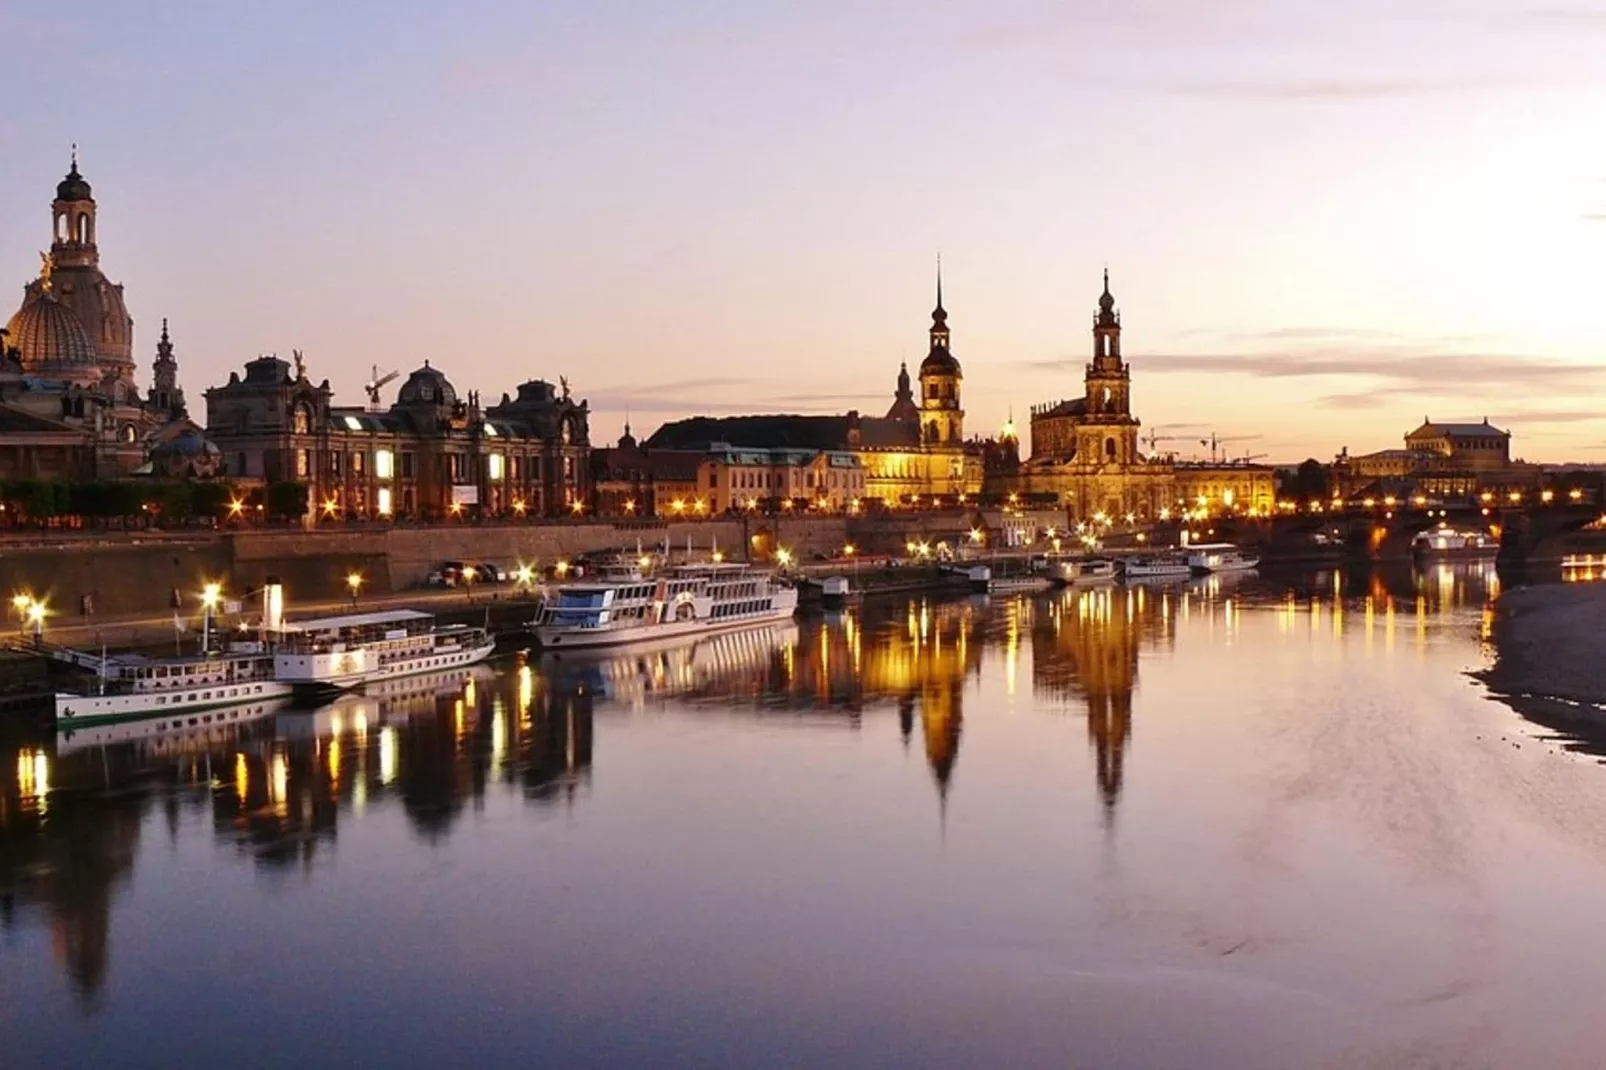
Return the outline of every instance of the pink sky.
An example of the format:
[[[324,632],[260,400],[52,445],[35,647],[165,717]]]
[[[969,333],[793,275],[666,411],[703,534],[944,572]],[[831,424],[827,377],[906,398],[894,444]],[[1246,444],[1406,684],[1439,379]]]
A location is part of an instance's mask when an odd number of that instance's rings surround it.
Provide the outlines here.
[[[429,360],[489,400],[524,378],[566,375],[593,406],[596,441],[616,436],[628,408],[638,433],[690,412],[884,410],[901,360],[922,357],[939,250],[970,432],[992,433],[1010,411],[1077,393],[1102,268],[1107,262],[1125,323],[1137,415],[1186,451],[1212,429],[1278,461],[1393,446],[1424,415],[1504,423],[1528,459],[1606,460],[1606,298],[1606,138],[1601,137],[1606,6],[1577,3],[995,2],[765,3],[420,4],[291,2],[267,6],[83,3],[58,16],[0,3],[13,110],[0,126],[0,258],[20,291],[48,238],[48,202],[75,139],[100,204],[103,266],[126,285],[143,361],[168,315],[191,398],[260,352],[305,349],[311,371],[357,404],[370,366],[407,371]]]

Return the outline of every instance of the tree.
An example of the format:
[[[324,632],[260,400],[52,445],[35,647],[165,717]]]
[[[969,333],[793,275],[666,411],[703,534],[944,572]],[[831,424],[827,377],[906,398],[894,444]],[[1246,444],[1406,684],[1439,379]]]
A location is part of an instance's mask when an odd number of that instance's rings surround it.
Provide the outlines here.
[[[307,485],[295,482],[276,482],[267,487],[267,512],[275,518],[298,519],[306,515],[310,496]]]
[[[1279,493],[1281,497],[1298,501],[1305,500],[1326,500],[1330,486],[1329,472],[1326,466],[1313,458],[1309,458],[1300,464],[1294,472],[1283,480]]]
[[[233,496],[231,486],[222,483],[212,482],[197,482],[191,484],[190,515],[197,518],[216,518],[220,516]]]

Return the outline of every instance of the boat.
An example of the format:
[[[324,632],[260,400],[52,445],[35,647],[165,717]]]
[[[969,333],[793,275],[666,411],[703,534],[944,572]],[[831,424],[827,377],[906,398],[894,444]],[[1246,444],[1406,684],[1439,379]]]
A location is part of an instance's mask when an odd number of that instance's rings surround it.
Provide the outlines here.
[[[438,625],[433,614],[412,610],[393,610],[284,623],[276,635],[273,662],[274,678],[290,685],[296,695],[327,694],[362,687],[372,683],[424,673],[466,667],[485,660],[494,652],[495,642],[486,629],[464,625]]]
[[[1139,557],[1127,557],[1120,561],[1121,573],[1124,579],[1169,578],[1183,578],[1192,574],[1192,569],[1187,556],[1178,552],[1168,552]]]
[[[1485,531],[1456,529],[1446,524],[1436,529],[1420,532],[1413,538],[1411,547],[1413,555],[1420,558],[1485,557],[1497,555],[1499,551],[1499,540]]]
[[[1054,578],[1065,585],[1075,587],[1087,587],[1113,584],[1117,577],[1117,566],[1113,560],[1098,558],[1086,558],[1082,559],[1067,559],[1060,562]]]
[[[541,652],[538,662],[543,679],[557,692],[585,690],[614,701],[636,704],[652,698],[701,692],[729,693],[749,688],[754,695],[762,694],[765,669],[779,652],[797,645],[800,630],[795,622],[788,620],[747,629],[699,636],[649,640],[623,648],[580,648]]]
[[[1251,551],[1245,551],[1232,544],[1224,543],[1196,544],[1189,549],[1186,562],[1195,574],[1253,570],[1259,565],[1259,555]]]
[[[58,723],[56,749],[59,756],[90,748],[138,745],[147,753],[191,753],[229,744],[249,725],[264,723],[290,705],[288,696],[202,711],[162,709],[158,714],[120,721],[80,724],[75,721]]]
[[[70,661],[84,668],[94,664],[99,678],[93,693],[56,693],[54,701],[56,726],[76,728],[156,716],[183,718],[225,708],[289,697],[293,687],[275,676],[275,658],[258,650],[241,652],[217,652],[167,658],[152,658],[139,655],[93,656],[74,651]]]
[[[608,646],[746,628],[791,619],[798,605],[798,590],[771,574],[739,562],[682,565],[648,579],[568,583],[554,588],[529,626],[543,651]]]
[[[994,575],[988,579],[986,589],[988,594],[1001,594],[1042,591],[1053,585],[1053,580],[1046,575],[1031,573],[1019,573],[1008,575]]]

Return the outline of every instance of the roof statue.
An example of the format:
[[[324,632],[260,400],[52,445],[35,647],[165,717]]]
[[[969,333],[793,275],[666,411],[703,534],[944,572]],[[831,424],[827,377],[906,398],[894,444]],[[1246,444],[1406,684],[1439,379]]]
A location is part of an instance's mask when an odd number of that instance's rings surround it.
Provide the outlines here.
[[[55,268],[54,256],[50,253],[42,251],[39,254],[41,261],[40,277],[40,290],[45,293],[49,293],[52,288],[52,278]]]
[[[571,396],[570,389],[570,385],[567,377],[559,375],[561,392],[563,399],[568,400]]]
[[[303,351],[294,348],[292,351],[295,370],[297,379],[305,378],[305,374],[306,370]]]

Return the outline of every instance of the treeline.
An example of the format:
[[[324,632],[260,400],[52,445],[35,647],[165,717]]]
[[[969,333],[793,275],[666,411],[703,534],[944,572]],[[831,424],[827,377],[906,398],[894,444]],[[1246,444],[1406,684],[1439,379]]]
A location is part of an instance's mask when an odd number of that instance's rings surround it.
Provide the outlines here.
[[[277,483],[243,490],[228,482],[144,481],[139,480],[77,482],[13,479],[0,481],[0,501],[10,525],[39,524],[75,518],[86,523],[128,527],[131,520],[143,525],[166,525],[236,520],[246,522],[267,519],[296,519],[304,515],[308,506],[309,488],[301,483]]]

